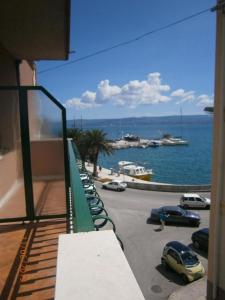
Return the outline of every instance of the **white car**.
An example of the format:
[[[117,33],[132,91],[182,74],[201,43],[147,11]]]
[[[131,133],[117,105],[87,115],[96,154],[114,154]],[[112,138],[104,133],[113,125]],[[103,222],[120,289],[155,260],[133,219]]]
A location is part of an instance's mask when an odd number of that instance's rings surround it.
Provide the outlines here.
[[[80,173],[80,176],[81,180],[88,180],[89,178],[89,176],[85,173]]]
[[[210,208],[211,202],[211,200],[207,198],[201,196],[197,194],[186,193],[185,195],[184,193],[180,200],[180,205],[184,207],[185,208]]]
[[[126,183],[118,180],[112,180],[114,181],[108,182],[103,183],[102,187],[103,189],[107,189],[119,191],[124,191],[126,189],[127,185]]]

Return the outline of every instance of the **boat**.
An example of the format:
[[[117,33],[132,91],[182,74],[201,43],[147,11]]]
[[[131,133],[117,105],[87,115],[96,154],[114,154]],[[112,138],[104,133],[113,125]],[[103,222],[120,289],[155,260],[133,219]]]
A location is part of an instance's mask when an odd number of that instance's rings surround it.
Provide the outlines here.
[[[184,145],[188,145],[188,141],[186,140],[184,140],[179,137],[174,137],[169,134],[164,134],[161,140],[162,144],[168,146]]]
[[[150,181],[153,174],[152,169],[147,170],[142,166],[138,165],[133,162],[127,161],[120,161],[118,164],[120,173],[126,175],[139,179],[143,180]]]
[[[124,135],[122,139],[126,141],[132,142],[139,141],[140,141],[140,137],[139,137],[136,135],[131,134],[127,134],[125,135]]]

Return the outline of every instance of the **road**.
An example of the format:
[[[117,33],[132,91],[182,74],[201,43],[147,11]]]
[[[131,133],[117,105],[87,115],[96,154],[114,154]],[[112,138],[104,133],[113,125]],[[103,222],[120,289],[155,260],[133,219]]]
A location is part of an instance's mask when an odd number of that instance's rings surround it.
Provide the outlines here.
[[[187,245],[191,245],[191,234],[198,229],[193,227],[173,226],[166,226],[162,232],[154,231],[160,226],[156,224],[149,224],[147,221],[149,217],[151,209],[166,205],[178,205],[181,193],[156,192],[128,189],[124,192],[118,192],[101,189],[99,184],[97,184],[97,189],[101,197],[109,214],[116,226],[117,232],[124,244],[124,252],[134,274],[146,300],[162,300],[167,299],[170,294],[183,285],[183,283],[177,274],[172,271],[166,271],[160,264],[163,247],[168,241],[177,240]],[[198,210],[201,217],[200,228],[204,227],[208,227],[209,221],[209,210]],[[204,252],[198,252],[198,255],[207,271],[207,258]],[[207,193],[201,195],[210,196]]]

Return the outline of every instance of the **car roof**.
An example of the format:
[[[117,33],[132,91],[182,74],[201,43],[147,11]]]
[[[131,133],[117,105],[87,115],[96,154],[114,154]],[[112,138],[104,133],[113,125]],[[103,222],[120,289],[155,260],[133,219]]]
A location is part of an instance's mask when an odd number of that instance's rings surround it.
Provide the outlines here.
[[[163,210],[165,210],[168,211],[166,210],[171,211],[181,211],[181,208],[177,206],[164,206],[160,208]]]
[[[191,193],[186,193],[182,195],[185,197],[201,197],[197,194]]]
[[[171,247],[179,252],[183,252],[190,251],[191,249],[185,245],[177,241],[172,241],[166,244],[167,247]]]
[[[209,234],[209,228],[203,228],[199,230],[195,233],[197,233],[202,232],[208,234]]]

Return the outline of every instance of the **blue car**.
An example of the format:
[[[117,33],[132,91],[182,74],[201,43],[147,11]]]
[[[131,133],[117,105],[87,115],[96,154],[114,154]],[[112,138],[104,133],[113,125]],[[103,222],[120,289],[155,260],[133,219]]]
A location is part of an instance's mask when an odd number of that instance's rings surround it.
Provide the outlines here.
[[[180,224],[192,226],[196,226],[198,227],[200,223],[200,217],[198,213],[186,210],[183,209],[177,206],[164,206],[156,209],[152,209],[150,219],[153,221],[159,222],[160,220],[160,215],[164,213],[165,219],[165,223],[167,224],[171,223],[176,224]]]
[[[209,233],[209,228],[203,228],[193,233],[191,238],[194,246],[197,249],[202,249],[206,251],[208,251]]]

